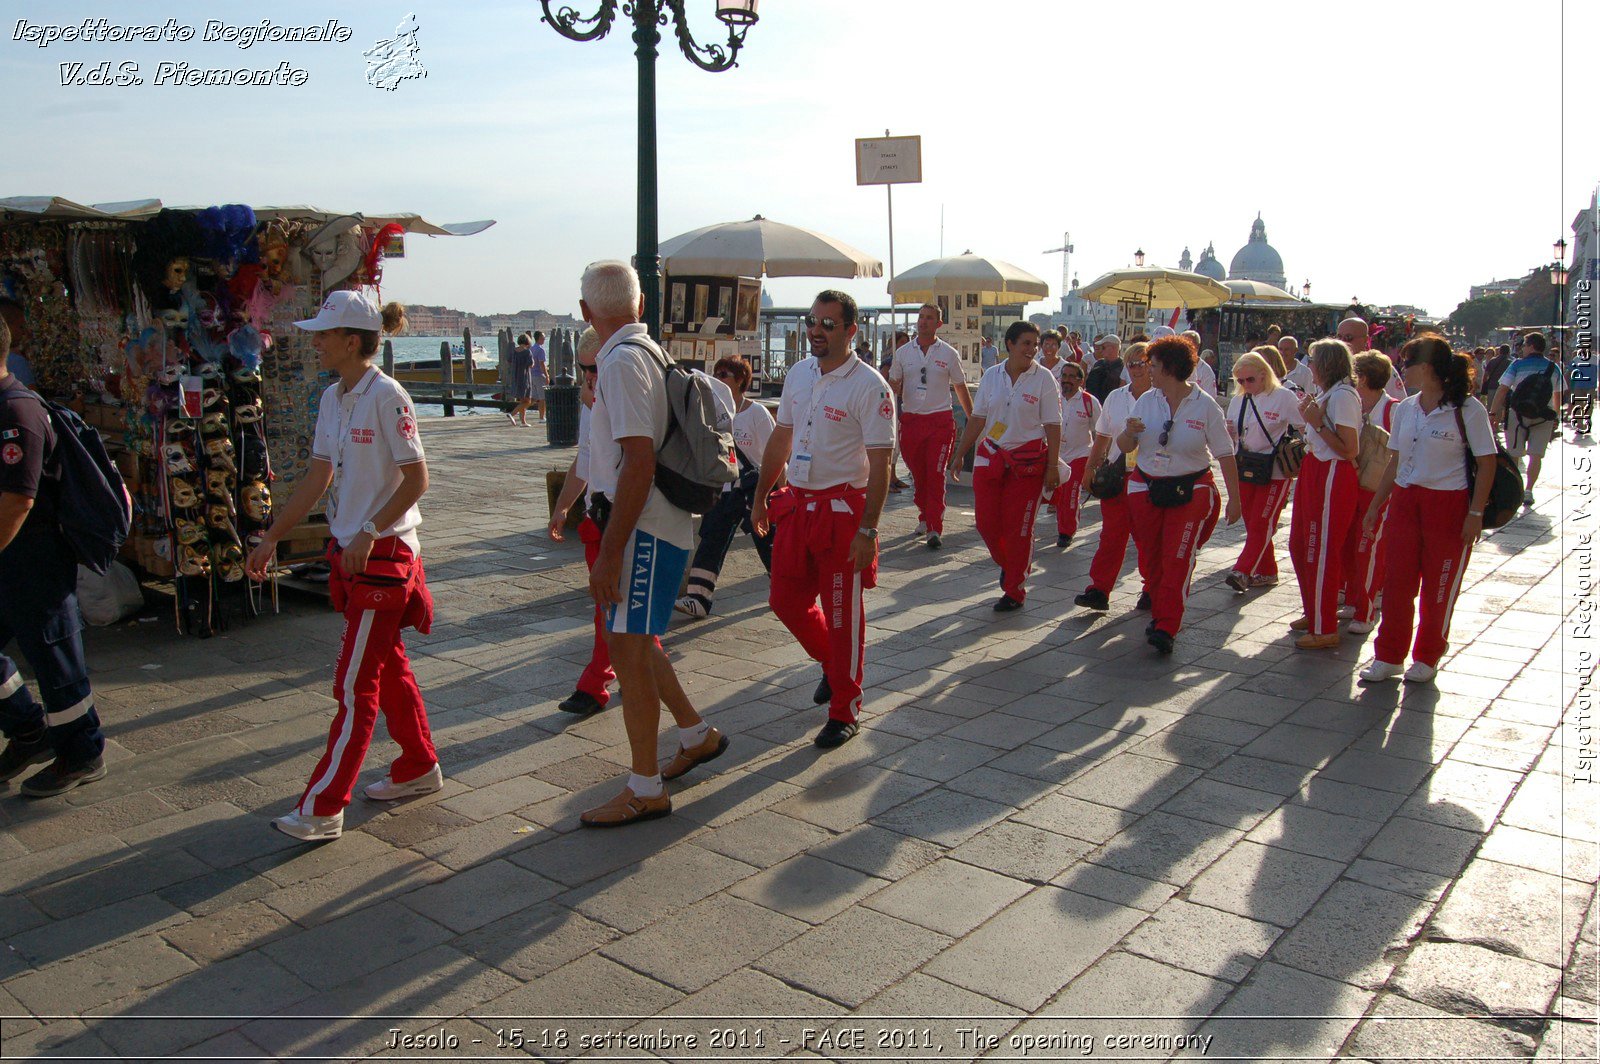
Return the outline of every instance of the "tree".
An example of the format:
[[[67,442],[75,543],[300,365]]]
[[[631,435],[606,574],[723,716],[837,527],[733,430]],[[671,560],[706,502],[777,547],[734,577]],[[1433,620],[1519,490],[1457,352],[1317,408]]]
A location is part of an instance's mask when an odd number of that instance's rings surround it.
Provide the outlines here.
[[[1448,324],[1464,333],[1469,344],[1478,344],[1491,335],[1493,330],[1503,325],[1514,323],[1515,309],[1512,298],[1503,294],[1495,293],[1461,302],[1447,319]]]
[[[1509,324],[1533,326],[1547,326],[1555,323],[1556,305],[1556,287],[1553,282],[1551,268],[1545,267],[1536,270],[1523,280],[1511,298],[1513,306],[1513,319]]]

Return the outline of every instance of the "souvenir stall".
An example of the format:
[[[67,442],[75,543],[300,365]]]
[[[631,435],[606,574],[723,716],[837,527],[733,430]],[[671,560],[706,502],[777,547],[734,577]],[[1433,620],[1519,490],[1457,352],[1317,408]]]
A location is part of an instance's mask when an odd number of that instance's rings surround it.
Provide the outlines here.
[[[709,372],[719,358],[742,354],[750,363],[758,378],[764,370],[758,333],[761,287],[759,279],[702,275],[668,276],[664,285],[662,334],[664,347],[674,359]]]
[[[105,205],[23,221],[0,215],[0,289],[23,305],[31,334],[28,345],[41,392],[71,401],[106,438],[134,500],[136,520],[123,557],[149,577],[172,580],[179,630],[202,637],[227,626],[230,617],[257,615],[276,594],[276,578],[264,587],[245,578],[244,561],[309,466],[312,432],[321,393],[329,384],[308,337],[291,323],[314,315],[326,293],[341,288],[381,284],[382,259],[417,216],[373,219],[303,208],[253,210],[244,205],[164,210],[157,201]],[[326,544],[327,527],[319,509],[279,545],[279,567],[319,558]],[[454,229],[427,226],[445,236]]]

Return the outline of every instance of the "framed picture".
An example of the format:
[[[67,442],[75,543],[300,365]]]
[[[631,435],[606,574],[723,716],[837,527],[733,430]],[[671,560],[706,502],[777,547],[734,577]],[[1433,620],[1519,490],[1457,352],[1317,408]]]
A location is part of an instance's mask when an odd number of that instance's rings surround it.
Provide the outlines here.
[[[672,283],[670,321],[676,324],[683,324],[686,320],[685,316],[686,308],[687,287],[686,283]]]
[[[951,319],[949,303],[951,298],[942,295],[937,297],[936,304],[939,309],[942,322],[950,323]]]
[[[694,316],[690,321],[691,325],[702,323],[707,318],[710,298],[710,285],[698,284],[695,287]]]
[[[719,339],[714,342],[714,354],[716,359],[721,359],[727,357],[736,357],[739,353],[739,346],[737,340]]]
[[[968,331],[977,331],[979,328],[979,318],[975,315],[969,315],[966,320],[966,327]]]
[[[737,308],[735,323],[736,330],[742,333],[755,332],[759,325],[760,293],[761,289],[759,282],[751,282],[741,281],[738,287]]]
[[[717,316],[721,318],[725,326],[731,330],[733,326],[734,287],[724,286],[718,289],[717,308]]]
[[[979,304],[979,298],[978,293],[972,292],[966,293],[966,307],[970,309],[977,308]]]

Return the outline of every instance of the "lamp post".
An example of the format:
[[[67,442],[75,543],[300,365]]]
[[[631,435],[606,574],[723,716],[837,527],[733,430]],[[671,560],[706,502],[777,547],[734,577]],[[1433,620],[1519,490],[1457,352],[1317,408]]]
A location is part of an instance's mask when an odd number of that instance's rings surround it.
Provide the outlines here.
[[[645,322],[652,336],[660,336],[660,270],[658,256],[656,113],[655,102],[655,62],[661,37],[660,27],[671,25],[681,51],[694,65],[711,72],[725,71],[736,65],[736,58],[750,27],[757,21],[758,0],[716,0],[716,16],[728,27],[728,45],[699,45],[687,27],[686,0],[632,0],[619,6],[632,21],[638,68],[637,241],[635,261],[645,301]],[[598,13],[584,18],[573,8],[561,3],[554,12],[550,0],[540,0],[544,20],[567,39],[583,42],[604,38],[615,24],[620,0],[601,0]]]
[[[1311,283],[1308,278],[1303,284],[1302,293],[1303,297],[1306,302],[1310,302],[1311,298]]]
[[[1567,282],[1567,270],[1565,264],[1566,242],[1562,237],[1553,246],[1555,257],[1551,272],[1551,278],[1554,290],[1554,302],[1552,340],[1558,345],[1562,338],[1561,329],[1563,322],[1563,299],[1564,289]]]
[[[1134,259],[1137,267],[1143,267],[1145,263],[1145,255],[1141,246],[1135,253]]]

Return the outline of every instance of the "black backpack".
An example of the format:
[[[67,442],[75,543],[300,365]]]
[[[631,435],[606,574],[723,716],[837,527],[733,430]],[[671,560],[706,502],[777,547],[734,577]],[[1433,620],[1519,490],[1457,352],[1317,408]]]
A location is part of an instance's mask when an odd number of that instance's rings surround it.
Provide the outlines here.
[[[1122,360],[1116,359],[1095,361],[1086,378],[1085,389],[1103,404],[1108,395],[1123,385],[1122,377],[1123,367]]]
[[[1512,391],[1509,400],[1510,407],[1525,422],[1556,420],[1557,414],[1552,407],[1554,374],[1560,368],[1552,361],[1543,372],[1522,378]]]
[[[30,391],[26,392],[47,410],[56,439],[55,451],[61,476],[57,516],[60,529],[79,563],[99,575],[104,575],[129,536],[132,516],[131,497],[99,434],[72,410]]]

